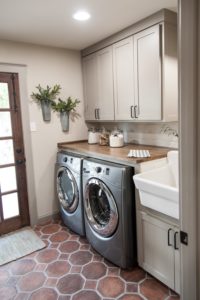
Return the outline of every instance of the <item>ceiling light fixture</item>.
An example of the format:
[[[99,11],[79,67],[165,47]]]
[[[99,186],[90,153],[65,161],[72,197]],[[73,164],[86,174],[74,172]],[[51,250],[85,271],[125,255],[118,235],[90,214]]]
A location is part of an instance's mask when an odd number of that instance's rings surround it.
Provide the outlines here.
[[[89,19],[90,18],[90,14],[88,12],[84,11],[77,11],[73,16],[74,19],[80,21],[85,21]]]

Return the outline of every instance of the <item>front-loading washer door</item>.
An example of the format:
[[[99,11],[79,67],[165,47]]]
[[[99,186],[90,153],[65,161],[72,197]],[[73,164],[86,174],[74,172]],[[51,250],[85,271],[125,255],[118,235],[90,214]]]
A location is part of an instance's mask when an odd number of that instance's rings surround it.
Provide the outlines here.
[[[66,167],[60,167],[57,172],[57,193],[60,204],[64,210],[68,212],[69,213],[73,213],[76,209],[78,205],[79,200],[79,196],[77,184],[75,179],[71,171]]]
[[[116,230],[118,223],[118,212],[114,197],[109,189],[104,182],[96,178],[90,178],[87,182],[85,189],[85,196],[84,203],[86,215],[89,223],[95,232],[104,237],[108,237],[112,235]]]

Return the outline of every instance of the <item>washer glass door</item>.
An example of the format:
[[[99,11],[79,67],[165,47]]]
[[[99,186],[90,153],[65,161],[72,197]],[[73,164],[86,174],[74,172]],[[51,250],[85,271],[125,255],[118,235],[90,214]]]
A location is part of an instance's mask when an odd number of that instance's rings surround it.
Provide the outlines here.
[[[116,204],[113,196],[111,192],[104,182],[100,180],[95,178],[90,178],[87,182],[85,190],[85,197],[84,202],[86,215],[90,225],[98,234],[104,237],[108,237],[112,235],[115,231],[117,227],[118,223],[118,212]]]
[[[61,205],[67,212],[72,213],[75,211],[78,205],[79,197],[78,189],[76,181],[72,173],[68,168],[64,167],[60,167],[57,172],[57,194]]]

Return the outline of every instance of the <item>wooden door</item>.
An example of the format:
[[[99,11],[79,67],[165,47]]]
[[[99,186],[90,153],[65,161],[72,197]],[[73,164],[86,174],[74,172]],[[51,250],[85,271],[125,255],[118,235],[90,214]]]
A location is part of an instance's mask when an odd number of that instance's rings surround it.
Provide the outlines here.
[[[133,37],[129,37],[113,45],[113,59],[114,81],[115,117],[115,120],[134,120],[134,85],[133,62]]]
[[[100,120],[114,120],[114,106],[113,77],[113,73],[112,52],[112,46],[109,46],[97,52],[98,78],[98,102],[99,100],[98,106],[99,110],[98,111],[98,116]]]
[[[162,110],[161,83],[161,42],[162,42],[160,34],[161,34],[159,25],[155,25],[134,35],[134,71],[135,93],[135,102],[138,120],[162,120],[161,108]]]
[[[19,89],[18,74],[10,73],[0,73],[0,234],[4,234],[30,224],[29,218],[28,199],[27,195],[26,172],[25,157],[23,141],[23,137],[21,117]]]

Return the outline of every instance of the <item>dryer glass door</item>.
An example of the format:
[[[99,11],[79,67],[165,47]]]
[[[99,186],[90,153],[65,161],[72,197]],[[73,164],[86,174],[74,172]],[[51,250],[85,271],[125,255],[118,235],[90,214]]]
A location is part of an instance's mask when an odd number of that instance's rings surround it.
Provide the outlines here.
[[[78,189],[76,181],[72,173],[68,168],[64,167],[60,167],[57,172],[57,194],[61,205],[67,212],[72,213],[75,211],[78,205],[79,197]]]
[[[86,215],[90,225],[98,234],[104,237],[108,237],[112,235],[115,231],[117,227],[118,223],[118,212],[116,204],[113,196],[111,192],[104,182],[96,178],[92,178],[88,180],[86,185],[84,202]]]

